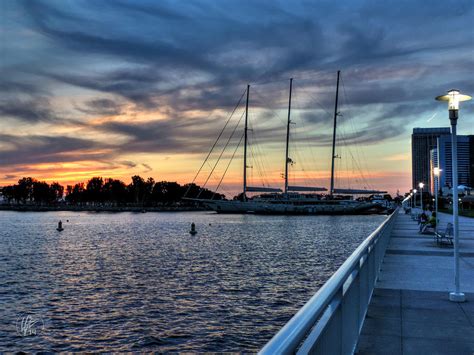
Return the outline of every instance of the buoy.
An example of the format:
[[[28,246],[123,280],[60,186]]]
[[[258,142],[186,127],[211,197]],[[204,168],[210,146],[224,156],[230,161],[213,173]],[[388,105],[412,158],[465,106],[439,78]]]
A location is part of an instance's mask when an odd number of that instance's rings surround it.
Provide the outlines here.
[[[192,235],[198,234],[197,233],[197,232],[195,228],[195,224],[194,221],[191,225],[191,229],[189,233]]]
[[[62,226],[62,222],[61,219],[58,223],[57,231],[63,231],[64,230]]]

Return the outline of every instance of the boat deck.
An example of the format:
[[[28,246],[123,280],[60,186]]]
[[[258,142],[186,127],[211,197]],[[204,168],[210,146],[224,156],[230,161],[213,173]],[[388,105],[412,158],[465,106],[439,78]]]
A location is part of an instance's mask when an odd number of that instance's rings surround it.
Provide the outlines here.
[[[408,215],[400,214],[394,227],[379,277],[359,341],[357,354],[474,354],[474,219],[460,217],[460,269],[461,291],[465,292],[467,301],[463,303],[451,303],[448,298],[449,291],[454,290],[454,269],[453,248],[448,246],[439,247],[431,235],[418,235],[418,225]],[[452,216],[440,214],[440,231],[444,230]]]

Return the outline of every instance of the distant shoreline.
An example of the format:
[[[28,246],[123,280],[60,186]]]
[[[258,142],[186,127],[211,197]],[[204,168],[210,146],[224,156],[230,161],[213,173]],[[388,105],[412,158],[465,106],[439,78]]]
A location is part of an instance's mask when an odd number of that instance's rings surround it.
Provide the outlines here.
[[[184,212],[207,211],[208,209],[204,207],[174,206],[145,207],[127,206],[70,206],[66,205],[50,206],[20,205],[0,205],[0,211],[36,212],[49,212],[60,211],[83,212],[136,212],[140,213],[147,212]]]

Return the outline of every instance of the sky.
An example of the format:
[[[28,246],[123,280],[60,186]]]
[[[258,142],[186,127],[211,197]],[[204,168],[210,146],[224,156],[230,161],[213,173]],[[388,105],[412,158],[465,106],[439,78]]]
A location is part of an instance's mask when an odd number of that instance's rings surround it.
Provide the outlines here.
[[[252,1],[248,0],[200,1],[74,1],[0,0],[0,186],[13,183],[24,176],[70,184],[98,176],[118,178],[129,182],[132,175],[185,183],[193,181],[211,188],[217,185],[228,168],[219,191],[229,196],[239,190],[242,178],[242,138],[246,87],[249,83],[249,185],[281,187],[284,162],[289,79],[293,78],[290,155],[295,164],[290,167],[290,184],[328,186],[336,79],[336,70],[341,70],[340,104],[337,136],[336,187],[381,188],[392,193],[408,191],[411,181],[411,132],[414,127],[444,127],[449,125],[447,106],[433,99],[452,88],[474,95],[474,2],[468,0]],[[474,111],[472,100],[461,107],[458,134],[474,134]],[[230,116],[230,121],[200,174],[195,176]]]

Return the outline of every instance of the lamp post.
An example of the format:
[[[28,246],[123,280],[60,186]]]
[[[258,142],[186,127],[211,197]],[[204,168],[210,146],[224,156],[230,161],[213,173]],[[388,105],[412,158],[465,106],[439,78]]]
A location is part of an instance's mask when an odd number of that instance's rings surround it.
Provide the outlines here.
[[[441,101],[447,101],[448,103],[449,117],[451,125],[452,148],[451,153],[452,166],[453,204],[453,220],[454,242],[455,291],[450,293],[449,297],[450,301],[457,302],[465,302],[465,294],[460,291],[459,264],[459,232],[458,209],[458,185],[457,156],[457,142],[456,129],[459,107],[459,102],[470,100],[470,96],[461,94],[459,90],[449,90],[446,95],[436,97],[436,100]]]
[[[438,167],[434,167],[433,172],[435,177],[434,181],[435,185],[435,206],[436,218],[435,233],[437,233],[438,223],[438,197],[439,181],[439,177],[442,170]]]
[[[416,202],[416,196],[417,190],[415,189],[413,190],[414,196],[414,208],[416,208],[417,207]]]
[[[423,202],[422,193],[424,185],[425,184],[421,182],[419,183],[420,191],[420,205],[422,212],[423,210]]]

